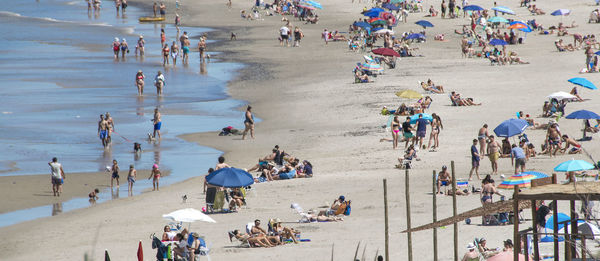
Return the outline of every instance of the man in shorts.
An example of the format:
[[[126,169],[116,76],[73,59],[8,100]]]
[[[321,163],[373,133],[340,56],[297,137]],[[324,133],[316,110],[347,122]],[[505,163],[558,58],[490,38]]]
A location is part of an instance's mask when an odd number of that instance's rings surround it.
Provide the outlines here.
[[[410,117],[406,117],[406,120],[402,125],[403,136],[406,142],[405,144],[405,148],[409,147],[408,146],[409,141],[412,141],[412,145],[414,145],[414,136],[412,132],[413,129],[410,123],[411,119]]]
[[[443,165],[445,166],[442,166],[442,170],[438,173],[437,188],[437,193],[442,194],[443,194],[440,189],[442,185],[443,186],[450,186],[452,181],[450,174],[447,169],[447,166]]]
[[[54,157],[51,162],[47,163],[51,168],[51,180],[53,188],[53,195],[56,196],[60,196],[60,193],[62,193],[62,184],[64,183],[64,179],[66,178],[61,164],[59,163],[58,162],[56,157]]]
[[[160,131],[162,123],[161,119],[161,115],[157,108],[155,108],[153,120],[152,119],[154,126],[153,130],[154,129],[152,137],[155,138],[158,133],[158,137],[160,140]]]
[[[100,120],[98,123],[98,135],[102,142],[103,147],[107,148],[106,147],[108,144],[108,136],[109,124],[107,120],[105,119],[103,114],[100,115]]]
[[[419,144],[419,148],[423,148],[424,149],[426,147],[423,147],[423,140],[426,135],[426,131],[428,122],[428,120],[424,119],[422,114],[419,114],[419,116],[416,122],[416,129],[417,137]]]
[[[500,156],[500,154],[501,144],[497,141],[495,139],[494,135],[490,135],[489,137],[488,146],[487,151],[488,149],[488,153],[492,168],[492,174],[497,174],[498,168],[498,164],[497,162]]]
[[[515,144],[512,145],[511,154],[511,164],[513,164],[515,168],[514,174],[520,173],[518,171],[519,167],[522,173],[525,171],[526,157],[526,156],[523,150],[523,149]]]
[[[480,158],[479,153],[477,149],[478,140],[477,139],[473,139],[473,143],[471,147],[472,167],[470,171],[469,178],[471,181],[473,172],[475,172],[478,179],[478,180],[482,180],[481,179],[478,173],[478,169],[480,164]]]
[[[565,144],[565,147],[562,149],[561,150],[563,153],[567,151],[567,150],[570,146],[574,146],[568,151],[568,154],[575,154],[580,153],[582,152],[582,148],[581,144],[577,142],[577,141],[565,134],[566,135],[562,135],[562,140]]]
[[[282,26],[280,29],[280,36],[282,40],[281,44],[284,46],[289,47],[289,37],[290,29],[286,26]]]

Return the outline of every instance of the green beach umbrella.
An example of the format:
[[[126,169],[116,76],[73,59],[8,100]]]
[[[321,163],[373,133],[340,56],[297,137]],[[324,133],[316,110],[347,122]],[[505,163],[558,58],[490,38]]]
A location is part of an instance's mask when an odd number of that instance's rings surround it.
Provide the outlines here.
[[[499,23],[506,23],[510,22],[506,19],[502,17],[496,16],[489,18],[488,21],[489,22],[494,23],[498,22]]]

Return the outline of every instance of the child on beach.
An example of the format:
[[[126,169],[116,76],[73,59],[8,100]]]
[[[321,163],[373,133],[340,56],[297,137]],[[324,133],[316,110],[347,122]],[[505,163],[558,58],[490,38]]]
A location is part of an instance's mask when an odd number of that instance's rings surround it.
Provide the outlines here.
[[[119,185],[119,176],[118,171],[119,173],[119,167],[117,161],[118,160],[113,159],[113,164],[111,168],[107,168],[107,172],[108,171],[112,170],[111,183],[111,188],[113,187],[113,183],[116,178],[117,187],[118,189]]]
[[[128,192],[131,196],[132,193],[132,189],[133,185],[134,184],[136,180],[136,176],[137,172],[135,169],[133,163],[131,166],[130,164],[128,176],[127,178],[128,182]]]
[[[153,191],[158,191],[159,189],[159,180],[161,176],[161,173],[159,169],[157,164],[154,164],[152,168],[151,174],[149,178],[147,179],[153,178]]]

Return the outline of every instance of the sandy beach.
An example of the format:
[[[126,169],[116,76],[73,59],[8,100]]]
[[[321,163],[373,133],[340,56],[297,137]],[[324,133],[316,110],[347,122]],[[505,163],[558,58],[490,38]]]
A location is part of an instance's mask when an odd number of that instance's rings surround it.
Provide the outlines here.
[[[469,148],[480,127],[487,122],[491,130],[520,111],[530,114],[539,122],[547,123],[548,118],[538,117],[547,95],[553,92],[570,90],[569,77],[584,77],[597,83],[598,74],[578,74],[585,65],[584,50],[558,53],[554,45],[557,35],[527,34],[525,44],[507,46],[508,50],[518,52],[527,65],[490,66],[488,59],[461,57],[460,36],[452,32],[469,23],[468,19],[425,18],[436,26],[427,30],[427,43],[418,43],[420,57],[401,58],[396,67],[375,78],[373,83],[355,85],[352,70],[366,53],[349,52],[347,42],[332,42],[327,45],[320,38],[323,29],[347,31],[348,25],[361,17],[360,12],[366,4],[344,0],[322,1],[324,9],[319,11],[319,24],[306,24],[290,18],[292,24],[300,27],[306,36],[299,47],[279,47],[278,28],[284,24],[278,15],[254,21],[240,19],[240,10],[249,10],[254,1],[234,1],[231,10],[221,1],[183,2],[182,25],[214,28],[207,37],[218,42],[208,44],[208,52],[220,52],[215,58],[247,64],[228,85],[228,92],[233,98],[247,101],[261,121],[256,127],[256,140],[241,140],[239,136],[218,137],[216,132],[185,134],[181,138],[223,151],[228,164],[241,168],[250,168],[277,144],[288,153],[311,162],[314,167],[315,177],[255,184],[247,197],[247,207],[237,213],[213,215],[217,223],[193,223],[190,228],[206,238],[212,260],[242,259],[251,261],[275,258],[282,260],[329,260],[334,244],[334,260],[352,259],[357,243],[366,244],[366,261],[384,250],[384,219],[382,179],[387,179],[390,222],[391,260],[406,260],[406,234],[401,233],[406,227],[404,171],[393,168],[405,148],[393,150],[390,142],[379,142],[383,138],[392,138],[384,126],[388,118],[379,114],[382,107],[394,108],[411,101],[398,98],[393,93],[407,88],[424,94],[417,82],[431,79],[449,92],[454,90],[483,104],[479,106],[463,107],[452,106],[448,94],[431,94],[433,102],[427,112],[441,115],[444,127],[440,135],[440,146],[435,153],[421,149],[410,173],[412,225],[417,226],[431,222],[432,172],[455,161],[457,179],[467,179],[471,165]],[[143,243],[145,260],[155,260],[149,235],[159,234],[166,223],[161,215],[186,207],[200,209],[205,205],[202,189],[204,169],[189,169],[198,177],[134,197],[119,199],[49,217],[0,228],[0,233],[11,238],[0,247],[8,260],[82,260],[85,253],[100,261],[107,248],[113,260],[131,260],[135,258],[138,241]],[[263,249],[246,249],[228,241],[227,231],[244,228],[247,223],[257,219],[279,218],[286,222],[295,222],[300,218],[289,206],[295,202],[308,209],[331,204],[340,194],[352,201],[352,214],[342,222],[300,224],[290,223],[284,225],[298,228],[310,242]],[[47,176],[0,177],[0,213],[52,203],[54,199],[45,196],[51,188]],[[502,241],[512,237],[512,226],[480,226],[481,218],[474,218],[472,224],[459,223],[459,252],[461,257],[475,237],[486,237],[490,247],[502,247]],[[568,30],[585,35],[597,32],[599,24],[587,24],[588,15],[595,7],[593,1],[554,1],[537,3],[548,13],[560,8],[570,8],[573,14],[563,18],[565,24],[575,20],[579,26]],[[94,187],[106,187],[109,180],[107,173],[67,174],[69,184],[65,187],[65,198],[85,196]],[[559,163],[574,158],[590,161],[585,155],[561,155],[555,158],[540,155],[527,161],[527,169],[548,173]],[[431,231],[413,233],[413,252],[416,260],[432,260]],[[557,25],[561,18],[549,15],[533,16],[514,1],[505,4],[517,12],[516,19],[534,19],[545,26]],[[452,226],[438,229],[440,260],[452,260]],[[567,104],[567,111],[599,108],[600,102],[595,91],[579,88],[580,94],[589,101]],[[581,136],[581,120],[560,119],[561,132],[577,138]],[[458,213],[481,206],[479,194],[458,197]],[[395,33],[421,30],[415,23],[427,13],[411,13],[406,24],[399,23]],[[452,198],[443,195],[438,197],[438,219],[452,216]],[[526,134],[539,151],[547,132],[529,129]],[[508,176],[514,172],[509,159],[504,158],[499,161],[499,173]],[[595,138],[582,144],[591,155],[598,155],[600,148]],[[491,174],[490,161],[485,157],[481,162],[480,175]],[[151,0],[137,0],[129,4],[146,6],[151,14]],[[494,5],[491,0],[469,1],[489,9]],[[169,0],[167,21],[173,21],[174,1]],[[32,234],[41,239],[32,249],[29,243]],[[446,34],[446,41],[433,41],[433,35]],[[424,8],[432,4],[438,9],[439,1],[425,1]],[[230,32],[236,33],[237,41],[229,41]],[[573,36],[563,36],[564,42],[571,43]],[[192,46],[197,45],[197,36],[192,36]],[[184,194],[189,198],[184,204],[181,199]],[[104,9],[113,8],[107,0]],[[558,205],[565,212],[569,205]],[[504,190],[503,194],[510,196],[513,192]],[[471,185],[480,186],[480,182],[472,181]],[[529,209],[523,215],[530,218]]]

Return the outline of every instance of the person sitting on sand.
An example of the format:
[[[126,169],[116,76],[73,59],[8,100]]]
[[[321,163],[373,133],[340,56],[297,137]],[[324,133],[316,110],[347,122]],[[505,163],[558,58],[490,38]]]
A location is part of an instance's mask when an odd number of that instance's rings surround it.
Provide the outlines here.
[[[181,260],[187,260],[189,256],[189,246],[182,233],[178,233],[175,237],[175,246],[176,246],[173,250],[176,259]],[[182,259],[177,259],[180,258]]]
[[[459,94],[454,91],[451,94],[451,98],[452,102],[458,106],[478,106],[482,104],[480,103],[474,103],[473,98],[462,99]]]
[[[541,124],[537,122],[528,114],[525,115],[525,120],[527,121],[528,125],[534,128],[534,129],[538,129],[539,128]]]
[[[591,126],[589,120],[585,120],[584,123],[585,127],[584,131],[587,132],[596,133],[600,131],[599,124],[600,126],[600,120],[596,120],[597,123],[596,126]]]
[[[248,234],[242,233],[238,230],[233,230],[235,231],[229,232],[230,242],[233,237],[234,237],[240,241],[247,241],[251,247],[263,247],[267,248],[273,246],[267,239],[267,238],[262,236],[258,237],[252,237]]]
[[[572,44],[564,45],[563,39],[559,39],[555,41],[555,45],[556,47],[559,52],[568,51],[574,51],[575,49],[573,45]]]
[[[536,5],[530,5],[529,7],[528,5],[528,9],[532,14],[539,15],[543,15],[546,13],[541,9],[536,7]]]
[[[450,186],[452,182],[452,178],[450,175],[450,174],[447,169],[447,166],[443,165],[445,166],[442,166],[442,170],[438,173],[437,188],[437,193],[439,194],[443,194],[441,191],[441,186]]]
[[[251,236],[255,238],[259,238],[263,237],[266,238],[270,246],[280,245],[281,243],[280,238],[275,236],[268,236],[267,231],[261,227],[260,226],[261,223],[259,219],[256,219],[253,226],[252,226],[250,230]]]
[[[89,200],[94,202],[100,197],[98,197],[99,189],[97,188],[95,189],[91,192],[90,192],[88,196],[89,196]]]
[[[511,151],[512,147],[510,142],[506,136],[502,141],[501,149],[501,153],[500,157],[504,158],[505,157],[510,157],[511,153]]]
[[[573,87],[571,91],[570,90],[570,94],[576,97],[576,98],[572,99],[575,101],[581,102],[585,100],[579,96],[578,92],[577,87]]]
[[[291,228],[285,227],[281,225],[282,221],[278,218],[277,218],[273,220],[272,225],[273,235],[281,237],[282,241],[284,239],[291,239],[295,244],[296,242],[297,245],[298,241],[296,237],[295,234],[298,234],[299,232]]]
[[[355,77],[356,82],[361,83],[366,83],[370,82],[368,75],[358,68],[354,69]]]
[[[301,165],[299,165],[299,171],[297,167],[297,177],[300,178],[311,178],[313,175],[312,165],[309,161],[305,160],[304,159]]]
[[[243,195],[239,188],[235,188],[230,192],[230,196],[231,198],[229,204],[229,209],[232,210],[236,210],[246,203]]]
[[[529,64],[529,62],[526,62],[521,59],[515,51],[511,51],[508,56],[511,66],[513,63],[522,64]]]
[[[478,249],[479,251],[485,259],[486,259],[498,254],[499,253],[497,250],[488,248],[486,243],[487,243],[485,238],[482,238],[478,240]]]
[[[566,135],[562,135],[562,140],[565,144],[565,147],[561,149],[562,154],[563,153],[571,146],[574,146],[569,150],[568,154],[575,154],[580,153],[582,152],[582,148],[581,144],[576,141],[572,138],[565,134]]]

